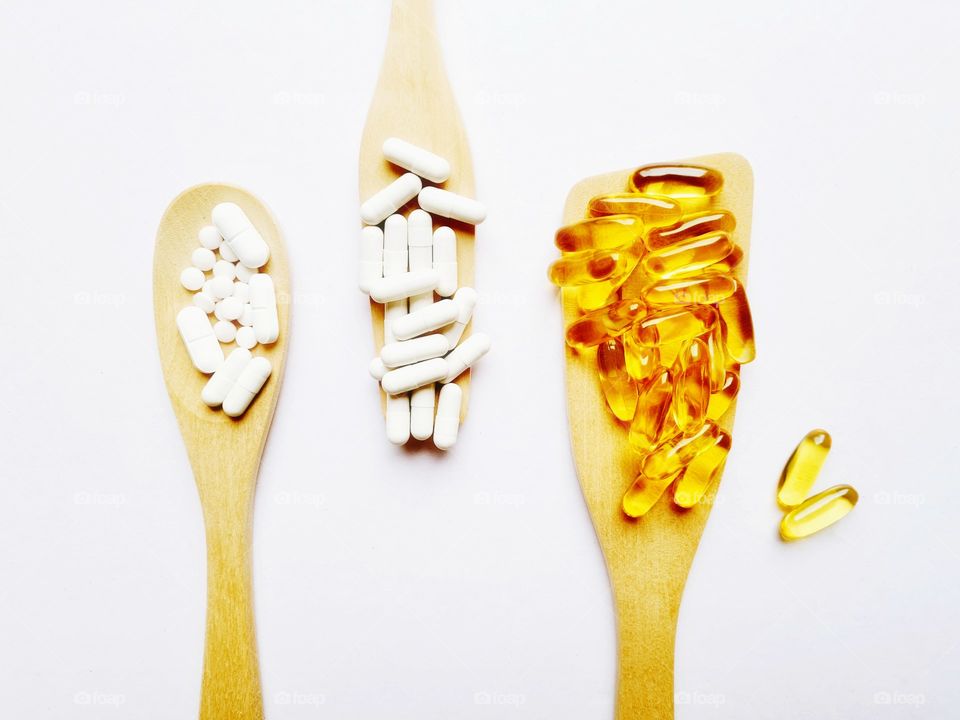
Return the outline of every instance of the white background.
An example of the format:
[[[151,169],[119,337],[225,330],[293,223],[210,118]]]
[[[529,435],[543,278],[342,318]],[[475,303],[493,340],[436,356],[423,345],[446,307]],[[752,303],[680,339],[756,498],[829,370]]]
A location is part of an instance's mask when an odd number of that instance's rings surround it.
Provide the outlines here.
[[[0,235],[3,275],[0,429],[0,704],[10,718],[187,718],[198,711],[206,576],[199,502],[159,369],[152,316],[151,267],[155,228],[167,203],[187,186],[216,179],[246,186],[273,208],[288,242],[296,294],[287,375],[260,474],[255,521],[256,608],[266,713],[269,718],[611,718],[613,704],[614,630],[607,579],[570,460],[563,394],[561,324],[556,294],[544,278],[565,194],[582,177],[646,162],[732,149],[750,158],[757,179],[750,282],[760,359],[744,370],[733,453],[682,603],[676,662],[679,718],[944,718],[958,715],[958,551],[957,369],[958,14],[955,3],[843,3],[437,2],[437,25],[474,154],[479,196],[491,210],[478,240],[479,328],[495,336],[494,350],[476,371],[470,416],[450,456],[396,450],[384,440],[375,387],[365,372],[371,350],[366,303],[354,287],[358,142],[385,43],[387,2],[4,2],[0,19]],[[827,532],[789,547],[776,538],[775,480],[796,440],[817,425],[832,431],[835,446],[817,487],[850,481],[862,494],[855,513]]]

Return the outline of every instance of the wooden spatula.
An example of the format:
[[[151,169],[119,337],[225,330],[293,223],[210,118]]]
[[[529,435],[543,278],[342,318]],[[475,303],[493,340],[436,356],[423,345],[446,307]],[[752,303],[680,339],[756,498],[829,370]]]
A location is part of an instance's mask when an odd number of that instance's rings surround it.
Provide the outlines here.
[[[278,227],[266,207],[251,194],[230,185],[209,184],[193,187],[177,197],[167,209],[158,228],[154,259],[154,293],[155,319],[159,350],[168,393],[185,443],[199,493],[206,530],[208,578],[207,591],[207,618],[200,720],[258,720],[263,716],[251,590],[251,550],[253,501],[258,469],[278,398],[287,347],[290,285],[286,252]],[[278,297],[279,340],[271,345],[258,345],[252,352],[270,359],[273,373],[244,415],[235,420],[201,402],[201,391],[208,378],[192,366],[174,323],[178,311],[192,302],[192,296],[179,283],[180,270],[189,265],[200,228],[211,223],[211,211],[216,204],[230,200],[240,206],[271,248],[271,258],[263,270],[272,276]]]
[[[616,612],[618,641],[618,675],[615,717],[619,720],[663,720],[673,717],[674,641],[682,591],[711,507],[705,502],[683,512],[674,506],[667,493],[641,520],[630,520],[621,509],[622,498],[637,474],[640,456],[628,446],[626,430],[615,422],[602,397],[594,358],[566,348],[568,415],[578,478],[604,555],[612,587]],[[753,191],[752,169],[744,158],[734,154],[717,154],[688,159],[682,162],[720,169],[726,182],[717,204],[732,211],[738,220],[734,238],[745,254],[736,274],[744,282],[748,263]],[[564,225],[584,219],[588,200],[598,194],[625,191],[632,169],[588,178],[575,185],[568,196],[564,212]],[[562,290],[565,325],[579,316],[576,293]],[[723,427],[730,432],[734,414],[733,409],[725,416]]]
[[[432,0],[393,0],[387,43],[379,78],[369,110],[361,142],[359,165],[359,187],[361,203],[404,172],[386,162],[381,151],[383,142],[387,137],[397,137],[427,149],[447,159],[451,166],[451,176],[441,187],[474,198],[474,182],[471,156],[457,105],[447,78],[433,19]],[[459,285],[472,287],[474,282],[474,226],[436,217],[434,227],[444,224],[453,228],[457,236]],[[383,305],[371,302],[374,344],[378,354],[383,342]],[[455,381],[464,389],[460,416],[465,417],[468,402],[470,375],[468,370]],[[416,206],[415,200],[398,212],[406,214]],[[471,324],[463,338],[469,337]]]

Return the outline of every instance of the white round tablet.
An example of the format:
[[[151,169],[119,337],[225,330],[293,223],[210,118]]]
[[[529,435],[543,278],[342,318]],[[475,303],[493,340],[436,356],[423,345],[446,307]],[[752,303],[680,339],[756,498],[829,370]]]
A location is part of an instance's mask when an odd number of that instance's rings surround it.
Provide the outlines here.
[[[225,260],[217,260],[213,267],[213,273],[214,277],[225,277],[232,281],[235,277],[235,267],[233,263]]]
[[[249,299],[250,292],[249,285],[244,282],[234,282],[234,290],[232,296],[238,298],[242,303],[246,303]]]
[[[180,281],[183,286],[188,290],[193,291],[199,291],[203,286],[206,280],[203,271],[195,267],[187,267],[181,272]]]
[[[232,342],[237,335],[237,329],[233,323],[225,320],[220,320],[214,324],[213,331],[220,342],[227,343]]]
[[[239,329],[236,334],[236,343],[241,347],[249,350],[256,346],[257,342],[255,333],[252,327],[244,326]]]
[[[240,325],[250,327],[253,325],[253,309],[251,304],[248,303],[244,305],[243,311],[239,319]]]
[[[241,263],[236,266],[236,276],[239,281],[245,282],[249,282],[249,278],[253,275],[258,271],[248,268]]]
[[[226,243],[222,243],[219,249],[220,257],[224,260],[230,262],[237,262],[238,259],[236,255]]]
[[[216,257],[213,251],[206,248],[201,247],[194,250],[192,254],[191,259],[193,266],[203,271],[208,271],[212,269],[216,261]]]
[[[201,308],[205,313],[209,314],[213,312],[215,308],[215,301],[210,295],[203,291],[200,291],[194,295],[193,300],[194,305]]]
[[[211,250],[216,250],[222,245],[222,238],[219,232],[215,226],[211,225],[202,228],[199,232],[198,239],[202,247]]]
[[[222,299],[232,295],[234,282],[231,279],[223,276],[212,278],[209,293],[216,299]]]
[[[233,296],[230,296],[221,301],[217,306],[221,311],[221,315],[222,319],[228,320],[232,321],[238,319],[241,315],[243,311],[244,303],[239,299]]]

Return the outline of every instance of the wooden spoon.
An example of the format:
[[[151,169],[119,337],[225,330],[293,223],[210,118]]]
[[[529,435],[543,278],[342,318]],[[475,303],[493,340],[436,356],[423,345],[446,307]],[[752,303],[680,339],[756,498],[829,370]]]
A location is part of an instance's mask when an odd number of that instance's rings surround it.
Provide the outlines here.
[[[207,621],[200,719],[258,720],[263,716],[251,590],[251,548],[253,500],[259,465],[277,402],[287,347],[289,311],[289,273],[284,243],[272,215],[258,199],[240,188],[218,184],[194,186],[177,197],[168,207],[158,228],[154,259],[154,299],[157,336],[166,385],[195,476],[206,528],[208,580],[207,589]],[[253,352],[269,359],[273,367],[270,378],[243,416],[235,420],[201,402],[200,393],[208,378],[192,366],[176,328],[175,318],[178,311],[192,302],[191,294],[180,285],[179,276],[198,244],[197,235],[201,227],[211,224],[211,211],[216,204],[230,200],[241,207],[270,246],[271,258],[263,270],[271,274],[277,291],[280,334],[277,343],[257,346]]]
[[[640,456],[628,447],[626,428],[618,424],[606,407],[600,390],[594,354],[581,354],[567,346],[566,350],[568,413],[573,448],[580,484],[604,555],[612,587],[618,633],[618,675],[615,717],[619,720],[660,720],[673,717],[673,660],[677,618],[684,584],[712,505],[702,502],[686,512],[675,507],[667,492],[641,520],[630,520],[621,509],[622,498],[637,474]],[[753,185],[752,172],[745,158],[734,154],[717,154],[681,161],[720,169],[726,184],[717,204],[732,211],[738,220],[734,238],[745,254],[736,274],[744,282],[749,253]],[[584,219],[588,200],[598,194],[625,191],[632,169],[591,177],[576,184],[568,196],[564,212],[564,225]],[[562,294],[565,325],[579,316],[575,292],[564,290]],[[733,426],[733,408],[721,424],[729,431]]]
[[[385,161],[382,152],[383,141],[389,137],[397,137],[427,149],[447,159],[451,165],[451,176],[441,187],[470,197],[474,197],[474,182],[471,156],[457,105],[447,78],[434,24],[432,0],[393,0],[389,32],[381,71],[368,113],[361,143],[359,162],[359,187],[361,203],[405,172]],[[459,285],[473,287],[475,227],[437,216],[433,226],[449,225],[457,234]],[[378,354],[383,342],[383,305],[371,301],[374,344]],[[461,417],[465,418],[469,395],[470,370],[456,380],[463,390]],[[417,206],[415,200],[399,211],[406,214]],[[471,333],[469,325],[463,339]]]

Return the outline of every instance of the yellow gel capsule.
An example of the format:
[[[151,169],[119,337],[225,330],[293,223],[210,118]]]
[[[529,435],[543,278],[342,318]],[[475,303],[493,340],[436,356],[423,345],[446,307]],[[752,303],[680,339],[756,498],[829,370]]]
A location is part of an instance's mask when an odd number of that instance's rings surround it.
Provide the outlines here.
[[[650,305],[703,304],[714,304],[732,295],[738,285],[737,281],[731,276],[725,273],[707,272],[694,277],[658,280],[645,287],[641,294],[645,301]]]
[[[659,278],[668,278],[695,273],[723,260],[733,251],[733,244],[726,233],[719,232],[700,236],[671,245],[651,252],[644,257],[642,266],[645,272]]]
[[[702,335],[712,330],[718,323],[717,311],[710,305],[691,305],[659,310],[647,316],[633,325],[630,331],[640,345],[656,346],[689,339]]]
[[[736,227],[736,221],[733,214],[725,210],[712,210],[684,216],[678,223],[668,227],[653,227],[645,237],[645,243],[649,250],[655,250],[702,235],[718,232],[724,232],[731,235]]]
[[[691,434],[679,433],[669,438],[656,447],[643,461],[642,470],[643,474],[652,479],[658,479],[675,474],[688,465],[694,458],[717,442],[719,431],[718,426],[712,422],[707,421],[697,430]]]
[[[641,241],[644,228],[642,220],[634,215],[618,214],[586,220],[562,227],[555,234],[555,244],[562,252],[577,252],[601,249],[626,249],[636,243]]]
[[[806,434],[796,447],[784,468],[779,480],[777,498],[779,505],[784,508],[792,508],[803,502],[810,492],[832,446],[832,438],[826,430],[816,429]]]
[[[637,518],[646,514],[663,494],[666,489],[675,478],[676,474],[655,480],[644,476],[641,472],[637,477],[633,485],[625,494],[622,500],[622,507],[625,514],[630,517]]]
[[[566,343],[572,347],[582,349],[600,344],[606,338],[620,335],[645,312],[645,306],[642,301],[628,299],[615,302],[607,306],[587,313],[570,324],[566,331]]]
[[[679,507],[688,508],[692,507],[700,501],[714,482],[722,473],[731,445],[731,436],[727,433],[721,430],[716,444],[704,451],[690,462],[674,489],[674,501]]]
[[[738,393],[740,385],[739,373],[733,369],[726,372],[723,385],[719,390],[711,395],[707,411],[707,419],[717,422],[727,411]]]
[[[673,413],[677,426],[681,431],[690,432],[698,428],[705,420],[710,397],[710,365],[707,347],[703,340],[698,338],[684,342],[672,370],[674,381]]]
[[[628,440],[636,451],[645,452],[655,447],[671,407],[673,396],[673,381],[670,371],[666,368],[658,368],[650,379],[640,388],[636,412],[628,434]]]
[[[679,203],[669,197],[652,195],[640,193],[618,193],[597,196],[591,199],[588,204],[589,214],[595,217],[623,214],[634,215],[640,217],[644,224],[650,226],[672,226],[680,220],[683,212]]]
[[[599,345],[597,356],[597,364],[601,388],[605,399],[613,414],[621,421],[628,422],[633,419],[637,408],[638,395],[636,381],[627,374],[623,347],[619,339],[612,338]]]
[[[698,207],[708,204],[723,188],[723,175],[716,170],[700,166],[680,164],[651,164],[639,168],[632,174],[629,184],[629,190],[642,193],[667,196],[677,200],[686,207]]]
[[[716,393],[723,387],[725,379],[727,368],[726,364],[727,358],[723,348],[722,333],[718,323],[712,331],[704,336],[708,351],[710,370],[710,393]]]
[[[554,284],[562,287],[583,285],[608,280],[614,281],[618,278],[625,278],[637,263],[639,256],[628,251],[593,250],[566,255],[552,263],[549,269],[549,278]]]
[[[728,355],[738,362],[743,364],[748,363],[755,359],[755,346],[753,325],[749,305],[744,288],[740,284],[733,295],[717,304],[717,309],[720,317],[725,349]]]
[[[651,378],[660,365],[660,356],[658,348],[639,345],[630,334],[625,334],[622,339],[624,346],[627,371],[636,380],[644,382]]]
[[[719,273],[729,273],[739,265],[743,258],[743,250],[735,243],[729,255],[713,264],[708,267],[707,270]]]
[[[858,494],[851,485],[837,485],[811,497],[785,515],[780,526],[780,534],[783,539],[789,541],[805,538],[837,522],[848,514],[858,502]]]
[[[575,289],[578,307],[581,311],[590,312],[608,305],[615,300],[617,290],[626,278],[617,278],[613,280],[609,280],[581,285]]]

